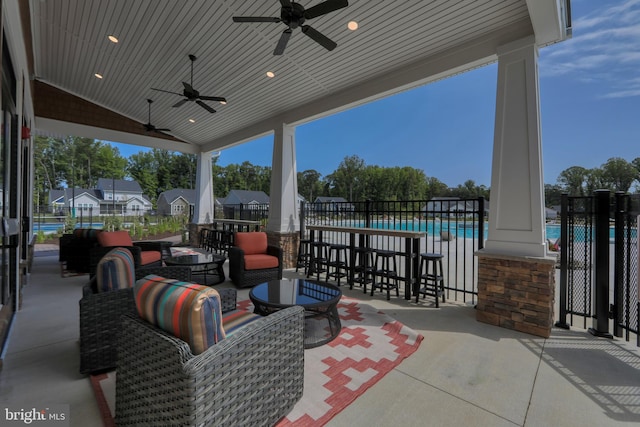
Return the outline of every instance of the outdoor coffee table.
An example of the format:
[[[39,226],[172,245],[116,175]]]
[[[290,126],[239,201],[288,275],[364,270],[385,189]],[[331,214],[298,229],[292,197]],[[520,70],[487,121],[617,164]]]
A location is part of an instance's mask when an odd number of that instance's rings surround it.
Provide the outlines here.
[[[208,285],[215,285],[224,281],[225,277],[223,265],[226,260],[226,256],[211,253],[201,248],[176,248],[175,252],[172,248],[173,256],[165,258],[164,261],[167,266],[188,266],[193,267],[193,274],[203,274],[203,284]],[[215,277],[216,281],[211,283],[207,283],[207,275]]]
[[[305,311],[305,321],[304,348],[313,348],[327,343],[337,337],[341,329],[341,324],[337,309],[337,305],[342,295],[340,289],[334,285],[317,281],[301,279],[282,279],[260,284],[252,288],[249,294],[249,298],[254,305],[254,313],[262,315],[268,315],[276,311],[295,305],[301,305]]]

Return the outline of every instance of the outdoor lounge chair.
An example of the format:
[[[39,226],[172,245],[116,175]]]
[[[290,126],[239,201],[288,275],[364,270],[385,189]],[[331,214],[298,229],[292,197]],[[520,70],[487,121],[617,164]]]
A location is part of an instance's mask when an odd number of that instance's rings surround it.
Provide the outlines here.
[[[234,236],[234,246],[231,246],[228,251],[229,257],[229,275],[234,284],[239,288],[252,287],[258,284],[269,281],[282,278],[282,249],[276,246],[268,245],[266,232],[237,232]]]
[[[300,306],[293,306],[265,317],[260,317],[196,354],[188,343],[136,315],[123,315],[121,332],[118,336],[118,361],[117,365],[115,421],[118,426],[154,425],[207,426],[272,426],[290,412],[296,402],[302,397],[304,377],[304,309]]]
[[[116,365],[116,336],[120,328],[120,315],[136,312],[135,304],[131,287],[105,292],[97,292],[97,279],[95,275],[83,288],[83,296],[79,302],[80,346],[80,373],[86,374],[113,369]],[[183,281],[191,281],[191,269],[187,267],[147,267],[135,269],[135,281],[151,274]],[[236,289],[220,289],[223,312],[234,310],[236,306]]]
[[[101,258],[112,249],[116,247],[123,247],[129,249],[133,255],[136,267],[140,267],[161,266],[163,257],[170,251],[166,248],[171,242],[157,241],[151,241],[133,242],[127,230],[109,232],[103,231],[97,235],[98,246],[95,246],[90,249],[88,262],[90,276],[95,275],[96,267]]]

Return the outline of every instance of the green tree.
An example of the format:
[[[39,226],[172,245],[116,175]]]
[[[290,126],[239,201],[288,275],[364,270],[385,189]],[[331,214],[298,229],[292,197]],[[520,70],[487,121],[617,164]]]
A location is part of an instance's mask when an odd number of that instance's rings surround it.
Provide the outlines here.
[[[617,157],[608,159],[601,167],[602,171],[602,177],[605,184],[613,191],[619,191],[627,193],[633,182],[638,176],[638,171],[634,165],[624,159]]]
[[[332,191],[332,195],[338,196],[347,197],[349,201],[355,201],[361,199],[362,193],[363,174],[362,173],[365,166],[364,160],[355,155],[345,157],[338,167],[335,172],[326,177],[331,184]]]
[[[127,170],[127,174],[133,179],[138,182],[144,193],[154,204],[157,198],[158,178],[155,172],[158,167],[155,157],[152,152],[140,152],[130,156],[128,161]]]
[[[586,180],[587,173],[587,169],[579,166],[573,166],[569,168],[564,170],[560,174],[558,178],[558,182],[563,186],[565,190],[569,195],[576,196],[580,196],[584,195],[584,188],[583,186]]]
[[[594,168],[590,169],[586,169],[585,178],[584,195],[591,195],[595,190],[602,189],[609,189],[609,185],[605,181],[603,174],[603,170],[599,168]]]
[[[428,177],[426,180],[426,188],[425,199],[429,200],[435,197],[440,197],[444,196],[448,194],[448,186],[437,178],[433,177]]]
[[[549,184],[545,184],[545,205],[549,207],[552,206],[556,206],[561,204],[561,196],[564,191],[562,187],[556,184],[554,185]]]
[[[312,202],[317,197],[321,195],[322,190],[321,175],[318,171],[314,170],[307,170],[302,172],[298,172],[297,176],[298,182],[298,190],[301,195],[306,198],[307,201]]]

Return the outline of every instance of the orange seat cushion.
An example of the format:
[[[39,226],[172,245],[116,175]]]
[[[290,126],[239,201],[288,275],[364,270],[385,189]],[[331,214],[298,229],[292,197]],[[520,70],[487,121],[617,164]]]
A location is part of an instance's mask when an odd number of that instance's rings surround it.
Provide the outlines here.
[[[161,260],[162,256],[161,252],[159,251],[143,251],[140,253],[141,261],[140,260],[142,266],[147,265]]]
[[[273,256],[264,254],[255,254],[253,255],[245,255],[245,270],[254,270],[272,268],[276,268],[279,266],[278,261],[278,257]]]
[[[234,238],[234,245],[242,249],[246,255],[262,254],[266,254],[268,245],[267,240],[267,234],[263,232],[236,232]]]
[[[112,232],[102,232],[97,235],[97,239],[99,244],[104,247],[119,246],[133,246],[133,243],[129,234],[127,231],[114,231]]]

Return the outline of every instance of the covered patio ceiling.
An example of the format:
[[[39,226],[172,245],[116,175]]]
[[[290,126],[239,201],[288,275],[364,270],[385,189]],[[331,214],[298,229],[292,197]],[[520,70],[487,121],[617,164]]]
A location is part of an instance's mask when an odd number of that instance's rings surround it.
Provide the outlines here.
[[[281,23],[233,23],[232,16],[281,16],[279,0],[250,1],[224,0],[58,0],[54,1],[22,0],[21,7],[24,28],[31,28],[31,38],[25,37],[28,52],[30,43],[36,130],[53,135],[74,135],[193,153],[223,149],[268,133],[281,123],[298,124],[375,99],[496,61],[496,47],[534,34],[539,47],[566,39],[565,0],[500,0],[417,1],[349,0],[349,7],[305,22],[339,44],[335,50],[329,51],[295,29],[283,56],[272,55],[285,25]],[[205,101],[217,110],[213,115],[192,101],[173,109],[180,96],[150,89],[154,88],[182,93],[182,81],[190,82],[190,54],[195,55],[193,86],[204,95],[225,96],[227,105]],[[151,121],[156,127],[172,129],[167,139],[143,129],[148,117],[146,99],[153,99]],[[322,2],[317,0],[299,0],[306,9]],[[356,32],[346,28],[350,19],[360,23]],[[107,36],[115,35],[120,42],[112,43]],[[265,76],[271,70],[276,77]]]

